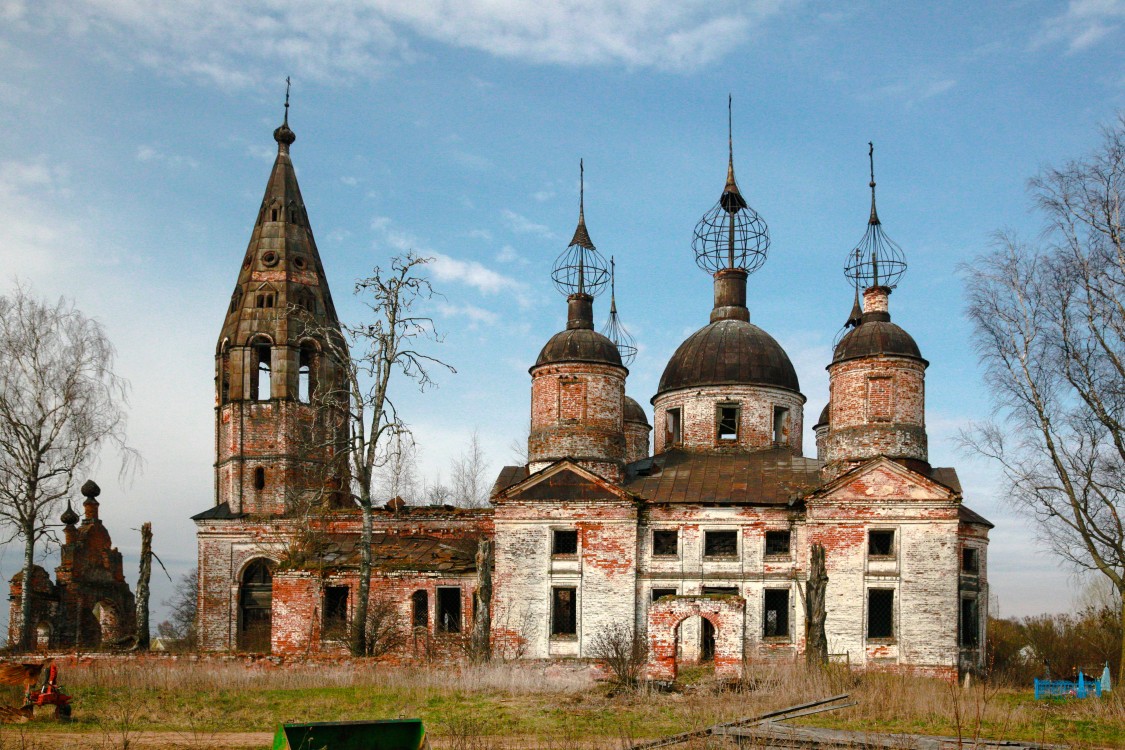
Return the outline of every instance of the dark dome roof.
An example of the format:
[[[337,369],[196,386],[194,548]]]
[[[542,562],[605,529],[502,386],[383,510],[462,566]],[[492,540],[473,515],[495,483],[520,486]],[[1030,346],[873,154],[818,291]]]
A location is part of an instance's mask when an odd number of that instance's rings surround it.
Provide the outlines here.
[[[637,401],[626,395],[624,399],[624,422],[630,422],[648,424],[647,416],[643,408]]]
[[[785,351],[770,335],[755,325],[742,320],[722,319],[705,326],[682,343],[670,360],[660,380],[657,394],[682,388],[728,384],[750,384],[776,387],[799,392],[799,382],[795,371]]]
[[[820,414],[817,422],[814,426],[814,429],[822,425],[828,425],[830,421],[830,402],[825,405]]]
[[[915,341],[905,330],[888,320],[865,320],[842,338],[834,350],[833,363],[867,356],[886,355],[909,357],[925,362]]]
[[[551,363],[576,361],[606,364],[623,367],[618,348],[609,338],[593,330],[586,328],[572,328],[557,333],[549,340],[540,353],[535,364],[535,367]]]

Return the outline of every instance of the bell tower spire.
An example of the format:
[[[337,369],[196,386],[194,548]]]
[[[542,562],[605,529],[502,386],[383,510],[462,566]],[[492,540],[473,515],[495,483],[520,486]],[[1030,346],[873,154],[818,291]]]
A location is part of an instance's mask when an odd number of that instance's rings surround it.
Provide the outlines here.
[[[290,85],[288,77],[283,122],[273,133],[278,150],[222,326],[216,352],[216,505],[227,505],[231,513],[282,514],[294,495],[319,488],[301,486],[311,472],[299,470],[310,460],[309,447],[299,444],[297,423],[308,420],[340,373],[326,353],[328,337],[339,336],[339,323],[289,151],[297,137],[288,124]]]

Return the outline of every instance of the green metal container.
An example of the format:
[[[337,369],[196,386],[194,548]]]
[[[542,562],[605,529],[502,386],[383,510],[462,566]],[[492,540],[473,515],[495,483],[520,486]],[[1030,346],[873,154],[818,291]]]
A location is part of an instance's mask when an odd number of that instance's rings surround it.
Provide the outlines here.
[[[422,721],[418,719],[300,723],[284,724],[279,727],[274,737],[273,750],[429,750]]]

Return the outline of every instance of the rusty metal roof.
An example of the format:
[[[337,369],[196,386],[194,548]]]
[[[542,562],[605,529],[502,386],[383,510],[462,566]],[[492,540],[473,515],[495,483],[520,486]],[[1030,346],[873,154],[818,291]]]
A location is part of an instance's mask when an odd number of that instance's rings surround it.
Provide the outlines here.
[[[657,395],[676,389],[709,385],[746,384],[773,386],[799,392],[799,382],[794,368],[785,352],[773,337],[759,327],[743,320],[723,319],[712,323],[695,332],[682,343],[670,360],[660,380]]]
[[[994,524],[989,521],[963,504],[959,506],[959,518],[962,523],[974,524],[987,526],[989,528],[994,528]]]
[[[821,484],[820,465],[817,460],[794,455],[788,448],[774,448],[750,453],[734,454],[697,454],[676,450],[631,464],[626,467],[625,489],[651,503],[786,505],[797,500]]]
[[[845,335],[836,346],[833,357],[833,363],[868,356],[889,355],[913,358],[925,362],[915,341],[904,329],[887,319],[870,319],[876,314],[864,313],[863,322]]]
[[[495,482],[490,495],[494,496],[521,481],[527,478],[529,474],[527,466],[505,466],[501,470]]]
[[[618,347],[607,337],[593,330],[585,328],[573,328],[556,333],[543,348],[537,359],[534,367],[552,363],[577,361],[606,364],[623,367]]]
[[[814,429],[822,425],[828,425],[830,422],[830,402],[826,403],[819,416],[817,422],[814,426]]]
[[[400,535],[375,532],[372,539],[372,559],[374,570],[383,572],[414,571],[418,572],[463,573],[473,572],[476,568],[475,559],[479,537],[472,535],[448,538],[419,535]],[[350,566],[359,564],[358,541],[355,536],[338,537],[331,551],[325,555],[326,561],[335,566]]]

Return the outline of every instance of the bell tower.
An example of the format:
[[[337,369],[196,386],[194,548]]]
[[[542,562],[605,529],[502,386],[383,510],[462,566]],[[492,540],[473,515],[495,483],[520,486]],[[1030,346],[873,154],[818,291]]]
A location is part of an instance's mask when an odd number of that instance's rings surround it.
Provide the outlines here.
[[[288,125],[289,92],[287,87],[284,123],[273,132],[278,150],[218,339],[216,354],[216,445],[215,468],[216,505],[227,505],[231,514],[282,515],[296,496],[325,489],[325,473],[314,470],[329,458],[331,442],[323,437],[324,398],[341,383],[340,371],[326,352],[339,335],[339,324],[290,156],[290,148],[297,138]]]

